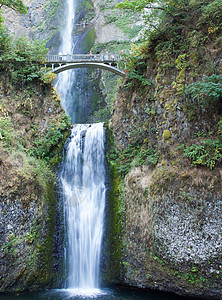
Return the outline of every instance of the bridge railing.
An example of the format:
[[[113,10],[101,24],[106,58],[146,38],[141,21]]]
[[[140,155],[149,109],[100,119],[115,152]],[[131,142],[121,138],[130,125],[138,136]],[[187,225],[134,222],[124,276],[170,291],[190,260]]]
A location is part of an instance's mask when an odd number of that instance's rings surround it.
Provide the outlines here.
[[[104,62],[119,61],[122,59],[121,55],[113,54],[76,54],[72,55],[67,54],[67,55],[45,55],[46,61],[51,62],[87,62],[91,61]]]

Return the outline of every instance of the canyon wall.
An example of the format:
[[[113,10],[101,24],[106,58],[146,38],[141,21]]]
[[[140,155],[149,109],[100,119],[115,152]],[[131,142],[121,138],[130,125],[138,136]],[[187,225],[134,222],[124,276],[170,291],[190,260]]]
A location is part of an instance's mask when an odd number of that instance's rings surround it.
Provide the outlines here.
[[[113,190],[110,191],[113,201],[111,205],[113,225],[111,232],[111,241],[107,243],[112,250],[111,255],[110,275],[115,282],[119,280],[123,285],[164,290],[186,295],[221,298],[222,286],[221,278],[222,270],[221,260],[222,256],[221,213],[222,206],[221,165],[222,148],[221,139],[221,97],[217,95],[211,99],[209,95],[203,99],[203,93],[199,98],[194,98],[192,92],[186,92],[186,86],[194,82],[206,82],[210,77],[221,78],[222,71],[220,42],[221,30],[216,30],[215,34],[210,34],[206,22],[196,29],[201,17],[186,11],[186,18],[174,20],[174,25],[180,22],[180,30],[176,38],[175,29],[170,22],[165,27],[165,31],[153,33],[149,41],[135,51],[129,59],[128,70],[129,74],[120,88],[114,105],[109,127],[111,131],[108,135],[108,160],[110,164]]]

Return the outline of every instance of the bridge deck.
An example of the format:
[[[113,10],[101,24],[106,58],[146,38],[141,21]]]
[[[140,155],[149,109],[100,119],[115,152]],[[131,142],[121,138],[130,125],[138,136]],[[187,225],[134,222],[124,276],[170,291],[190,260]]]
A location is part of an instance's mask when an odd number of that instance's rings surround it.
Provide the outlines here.
[[[116,74],[124,77],[125,75],[124,71],[119,68],[119,65],[122,60],[121,55],[110,54],[88,54],[60,55],[49,55],[45,56],[45,68],[49,67],[53,68],[48,72],[53,72],[57,74],[66,70],[77,68],[83,68],[87,67],[98,68],[110,71]]]
[[[47,62],[52,63],[65,63],[84,62],[88,62],[92,61],[101,62],[105,63],[105,62],[109,63],[110,62],[121,61],[121,55],[109,54],[76,54],[72,55],[66,54],[68,55],[49,55],[45,56],[46,60],[46,64]]]

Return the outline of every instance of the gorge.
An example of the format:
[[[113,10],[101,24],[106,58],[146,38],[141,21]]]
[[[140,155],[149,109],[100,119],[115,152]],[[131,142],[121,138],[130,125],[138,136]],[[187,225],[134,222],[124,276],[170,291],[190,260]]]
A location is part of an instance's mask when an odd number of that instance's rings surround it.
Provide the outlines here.
[[[122,81],[104,71],[78,70],[60,73],[57,78],[56,87],[61,96],[61,100],[49,81],[44,82],[39,76],[35,84],[14,80],[19,72],[10,65],[2,65],[1,70],[1,187],[0,252],[2,264],[0,268],[0,292],[36,291],[47,288],[99,287],[98,269],[93,268],[96,274],[91,275],[91,254],[87,256],[88,261],[80,261],[78,242],[82,239],[81,232],[86,230],[79,226],[77,214],[87,223],[95,224],[98,219],[91,219],[91,212],[106,218],[104,233],[100,222],[88,235],[100,245],[103,235],[102,250],[88,244],[83,236],[82,249],[93,248],[104,286],[116,284],[124,286],[165,291],[188,296],[204,297],[208,299],[221,299],[221,248],[222,244],[221,225],[221,160],[222,154],[221,129],[221,40],[220,1],[181,1],[174,2],[161,21],[161,29],[154,30],[142,44],[137,44],[137,35],[143,24],[136,11],[134,21],[129,13],[120,31],[116,29],[124,11],[114,11],[114,2],[107,1],[79,2],[75,5],[76,15],[70,13],[70,22],[86,25],[70,31],[72,42],[67,38],[68,34],[56,28],[59,22],[53,10],[54,29],[32,28],[26,27],[32,37],[50,35],[47,42],[51,52],[73,53],[94,52],[105,53],[114,47],[119,54],[123,47],[125,53],[130,41],[135,43],[127,57],[126,78]],[[54,168],[62,161],[62,148],[65,143],[64,159],[60,169],[62,188],[55,184],[55,176],[49,167]],[[45,15],[44,24],[48,23],[46,10],[41,10],[43,3],[32,2],[29,7],[38,7],[39,21]],[[60,100],[72,123],[97,123],[93,125],[82,124],[73,127],[71,136],[65,144],[70,132],[70,124],[60,105]],[[62,222],[73,224],[72,246],[66,246],[65,235],[70,236],[72,229],[65,229]],[[65,11],[65,3],[59,2],[57,6],[61,20],[61,11]],[[60,205],[56,199],[56,191],[65,195]],[[72,273],[63,266],[68,254],[67,266],[79,271]],[[96,210],[105,206],[105,183],[107,188],[106,208],[104,212]],[[87,197],[95,202],[86,204],[87,208],[81,205]],[[134,38],[129,22],[136,26]],[[104,130],[101,122],[105,122],[106,141],[104,146]],[[70,196],[73,192],[76,203],[70,203]],[[91,279],[81,275],[83,268]],[[76,187],[69,187],[69,181],[76,182]],[[76,95],[76,102],[66,101]],[[67,46],[59,46],[63,38]],[[109,181],[105,175],[105,168],[109,173]],[[76,256],[79,265],[73,266]],[[34,17],[30,9],[28,18]],[[98,205],[96,193],[102,203]],[[102,255],[100,263],[98,259],[100,250]],[[110,295],[97,295],[106,299]],[[73,169],[75,177],[69,177]],[[65,203],[65,215],[61,206]],[[63,20],[60,25],[67,29]],[[24,25],[28,21],[22,16]],[[106,148],[106,159],[102,153]],[[147,294],[140,297],[148,298]]]

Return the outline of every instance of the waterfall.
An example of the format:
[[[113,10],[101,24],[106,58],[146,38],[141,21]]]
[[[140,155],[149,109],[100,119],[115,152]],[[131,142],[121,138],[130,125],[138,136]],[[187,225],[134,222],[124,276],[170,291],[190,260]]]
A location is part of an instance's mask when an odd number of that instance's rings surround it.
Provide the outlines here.
[[[104,156],[104,132],[103,123],[89,125],[83,124],[75,125],[72,130],[70,142],[68,146],[66,158],[63,164],[63,170],[61,176],[61,180],[65,202],[65,213],[67,224],[67,235],[68,239],[67,254],[67,261],[69,268],[65,288],[94,288],[98,287],[99,279],[99,269],[100,253],[103,229],[103,219],[105,203],[105,179]]]
[[[104,155],[104,130],[102,122],[97,124],[77,124],[73,127],[70,140],[63,161],[60,177],[61,188],[64,201],[64,212],[67,237],[67,241],[65,249],[65,256],[67,268],[67,277],[64,288],[67,289],[93,289],[98,288],[99,282],[99,274],[101,246],[103,231],[103,223],[105,200],[105,178]],[[55,87],[56,87],[60,94],[62,99],[61,103],[67,113],[71,118],[72,122],[75,123],[75,110],[73,113],[73,103],[76,104],[76,100],[72,87],[76,79],[75,70],[70,70],[59,74]],[[75,5],[74,0],[67,0],[66,15],[66,25],[62,34],[63,38],[60,50],[63,54],[73,54],[75,49],[76,39],[72,37],[75,13]]]
[[[72,111],[72,98],[73,100],[72,89],[73,84],[75,81],[75,70],[69,70],[62,73],[58,74],[57,79],[55,86],[58,92],[60,93],[61,97],[61,103],[64,108],[66,112],[71,118],[72,122],[75,122],[75,115]],[[74,0],[67,0],[66,7],[65,11],[66,25],[62,33],[62,43],[59,50],[63,55],[69,54],[73,54],[76,42],[77,42],[75,38],[72,34],[74,24],[75,10],[75,4]]]

